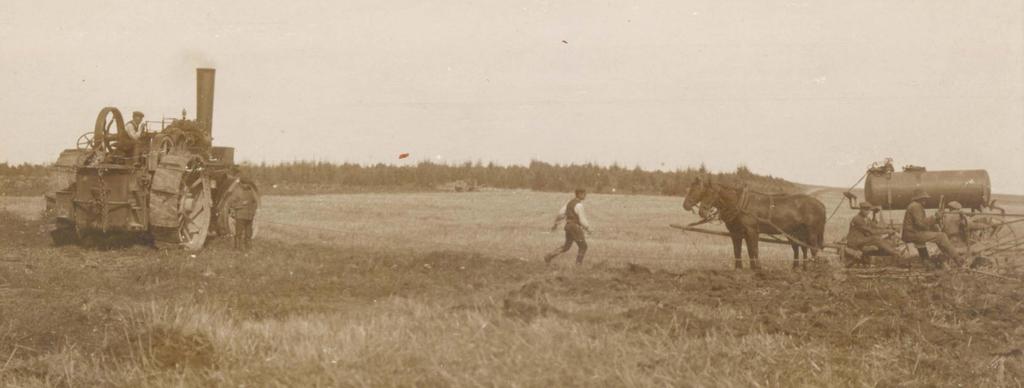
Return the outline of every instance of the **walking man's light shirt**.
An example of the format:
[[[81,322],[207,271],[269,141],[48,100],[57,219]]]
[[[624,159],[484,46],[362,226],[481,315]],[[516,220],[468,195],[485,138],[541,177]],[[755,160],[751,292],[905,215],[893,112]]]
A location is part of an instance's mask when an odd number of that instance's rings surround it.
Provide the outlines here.
[[[579,224],[585,229],[589,231],[590,227],[590,224],[585,216],[583,204],[582,202],[577,202],[574,207],[574,210],[577,215],[579,219]],[[566,219],[568,207],[569,203],[567,203],[561,207],[559,211],[555,221],[556,225],[562,221]]]

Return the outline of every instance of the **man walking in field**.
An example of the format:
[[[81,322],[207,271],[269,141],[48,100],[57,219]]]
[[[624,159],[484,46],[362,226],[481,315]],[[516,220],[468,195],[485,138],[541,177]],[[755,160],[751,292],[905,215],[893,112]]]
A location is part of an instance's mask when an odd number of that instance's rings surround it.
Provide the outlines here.
[[[578,247],[578,253],[576,259],[576,265],[582,264],[586,252],[588,248],[584,232],[590,233],[590,225],[585,216],[582,202],[586,199],[586,191],[582,189],[578,189],[574,191],[576,196],[566,203],[559,211],[551,230],[555,231],[562,220],[565,220],[565,241],[562,246],[544,256],[545,263],[549,263],[557,256],[571,249],[574,242]]]
[[[255,216],[257,208],[257,201],[253,182],[246,178],[242,178],[239,183],[242,190],[230,200],[229,205],[230,210],[235,222],[234,247],[240,250],[247,251],[251,249],[251,243],[253,232],[253,220]]]
[[[929,256],[925,243],[930,242],[935,243],[945,255],[958,263],[962,260],[945,233],[932,230],[940,221],[940,217],[927,217],[925,213],[924,201],[931,197],[924,190],[916,189],[906,210],[903,223],[902,236],[903,241],[916,245],[921,259],[927,264],[940,268],[944,265],[940,262],[933,262]]]

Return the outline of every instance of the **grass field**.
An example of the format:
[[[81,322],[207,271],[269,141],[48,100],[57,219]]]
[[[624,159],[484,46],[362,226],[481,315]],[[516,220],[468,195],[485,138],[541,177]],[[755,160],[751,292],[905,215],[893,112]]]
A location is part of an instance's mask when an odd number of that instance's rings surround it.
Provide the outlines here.
[[[0,308],[0,386],[806,386],[1019,386],[1024,380],[1024,292],[1020,273],[1011,267],[1001,268],[1004,279],[967,272],[846,271],[826,261],[800,273],[789,270],[790,248],[771,246],[762,250],[767,272],[732,271],[732,247],[725,238],[676,231],[667,224],[693,222],[697,217],[681,210],[681,197],[591,195],[585,203],[595,228],[586,265],[575,267],[569,252],[547,267],[539,257],[562,242],[561,232],[548,232],[555,211],[568,196],[524,191],[266,197],[255,249],[246,256],[232,251],[226,241],[214,241],[198,255],[136,246],[111,250],[51,246],[39,213],[40,200],[0,196]],[[840,239],[853,212],[842,207],[825,231],[828,241]],[[815,192],[831,211],[842,196],[833,190]]]

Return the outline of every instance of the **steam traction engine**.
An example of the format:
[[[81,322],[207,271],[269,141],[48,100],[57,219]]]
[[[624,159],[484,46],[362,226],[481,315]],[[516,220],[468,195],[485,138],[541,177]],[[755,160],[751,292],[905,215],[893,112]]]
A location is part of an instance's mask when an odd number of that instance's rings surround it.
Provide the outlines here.
[[[197,72],[197,114],[194,120],[185,119],[185,111],[180,119],[145,122],[143,126],[128,127],[118,108],[106,107],[100,111],[93,130],[82,135],[78,140],[76,148],[62,151],[55,165],[55,191],[46,195],[48,213],[54,217],[55,227],[52,234],[56,243],[74,242],[90,234],[134,233],[151,236],[155,242],[179,245],[186,250],[200,250],[210,235],[231,235],[233,229],[227,206],[230,198],[240,190],[237,173],[232,173],[234,148],[212,146],[212,124],[215,70],[199,68]],[[158,124],[161,130],[150,132],[144,127],[150,124]]]

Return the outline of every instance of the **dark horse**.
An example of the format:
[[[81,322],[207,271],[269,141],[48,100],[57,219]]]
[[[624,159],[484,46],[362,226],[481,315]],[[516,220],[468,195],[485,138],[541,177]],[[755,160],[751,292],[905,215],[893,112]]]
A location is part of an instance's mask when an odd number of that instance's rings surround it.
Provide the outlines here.
[[[683,205],[686,210],[691,210],[694,205],[700,205],[701,216],[705,216],[710,209],[717,209],[729,232],[733,243],[736,268],[742,268],[742,241],[746,240],[751,269],[759,269],[758,258],[758,245],[760,233],[775,235],[782,234],[790,241],[794,254],[793,268],[800,267],[799,252],[803,249],[806,268],[807,246],[811,248],[812,256],[816,258],[824,243],[824,230],[826,219],[825,206],[818,200],[806,194],[766,194],[714,182],[708,177],[698,177],[690,186]],[[793,238],[797,239],[806,245],[794,243]]]

